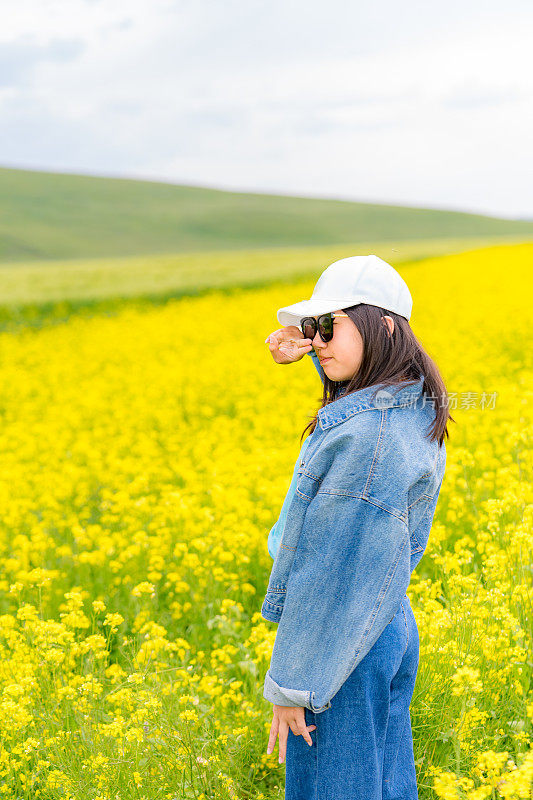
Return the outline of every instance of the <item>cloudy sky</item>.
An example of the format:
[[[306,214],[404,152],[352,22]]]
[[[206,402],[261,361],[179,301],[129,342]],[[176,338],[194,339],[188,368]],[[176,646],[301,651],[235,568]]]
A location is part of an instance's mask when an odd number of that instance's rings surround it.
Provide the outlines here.
[[[4,6],[0,36],[0,165],[31,169],[143,178],[240,190],[330,197],[466,210],[503,216],[533,218],[533,5],[530,0],[462,0],[402,2],[395,0],[222,0],[17,0]]]

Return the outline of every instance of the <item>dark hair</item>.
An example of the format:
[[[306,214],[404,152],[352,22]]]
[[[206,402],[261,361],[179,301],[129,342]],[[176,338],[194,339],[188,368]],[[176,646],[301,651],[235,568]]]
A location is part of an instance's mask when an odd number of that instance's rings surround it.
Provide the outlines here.
[[[422,392],[436,408],[435,418],[428,435],[430,441],[438,440],[441,447],[445,436],[449,438],[447,420],[455,421],[449,412],[449,400],[444,381],[435,363],[425,350],[411,328],[407,319],[399,314],[371,305],[362,303],[342,309],[357,327],[363,342],[363,353],[360,367],[355,375],[347,381],[339,382],[330,379],[325,374],[323,390],[322,408],[337,398],[337,392],[341,385],[346,385],[346,394],[379,384],[395,385],[406,382],[416,382],[423,374],[424,378]],[[312,434],[318,421],[318,412],[302,432],[301,442],[307,430]],[[394,320],[394,329],[391,337],[387,322],[382,318],[385,314]]]

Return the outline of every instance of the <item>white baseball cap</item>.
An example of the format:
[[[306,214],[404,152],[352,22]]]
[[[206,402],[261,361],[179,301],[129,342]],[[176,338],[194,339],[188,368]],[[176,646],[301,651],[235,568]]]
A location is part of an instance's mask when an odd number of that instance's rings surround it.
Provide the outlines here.
[[[304,317],[313,317],[363,303],[377,306],[410,319],[413,303],[411,295],[406,283],[397,271],[389,264],[375,255],[347,257],[333,262],[321,274],[314,288],[311,298],[279,309],[277,313],[277,319],[283,326],[294,325],[300,328],[300,320]]]

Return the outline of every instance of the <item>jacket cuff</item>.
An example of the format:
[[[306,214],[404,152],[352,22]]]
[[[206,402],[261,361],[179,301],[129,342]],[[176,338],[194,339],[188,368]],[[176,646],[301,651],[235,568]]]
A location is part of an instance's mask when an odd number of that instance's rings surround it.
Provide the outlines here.
[[[331,707],[331,699],[321,706],[315,706],[315,693],[309,691],[299,690],[282,687],[273,680],[268,669],[265,676],[263,696],[275,705],[295,707],[306,707],[314,713],[321,713]]]
[[[263,695],[267,700],[276,705],[295,707],[305,707],[311,709],[309,702],[310,692],[281,687],[274,681],[270,675],[269,669],[265,675]]]

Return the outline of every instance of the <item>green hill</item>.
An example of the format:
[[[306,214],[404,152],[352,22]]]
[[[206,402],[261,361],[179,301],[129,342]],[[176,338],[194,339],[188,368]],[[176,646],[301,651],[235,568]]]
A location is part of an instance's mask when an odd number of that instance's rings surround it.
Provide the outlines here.
[[[218,250],[311,246],[347,243],[475,237],[519,237],[533,240],[533,221],[506,220],[487,216],[431,209],[274,195],[233,192],[139,180],[111,178],[0,168],[0,261],[4,262]]]

